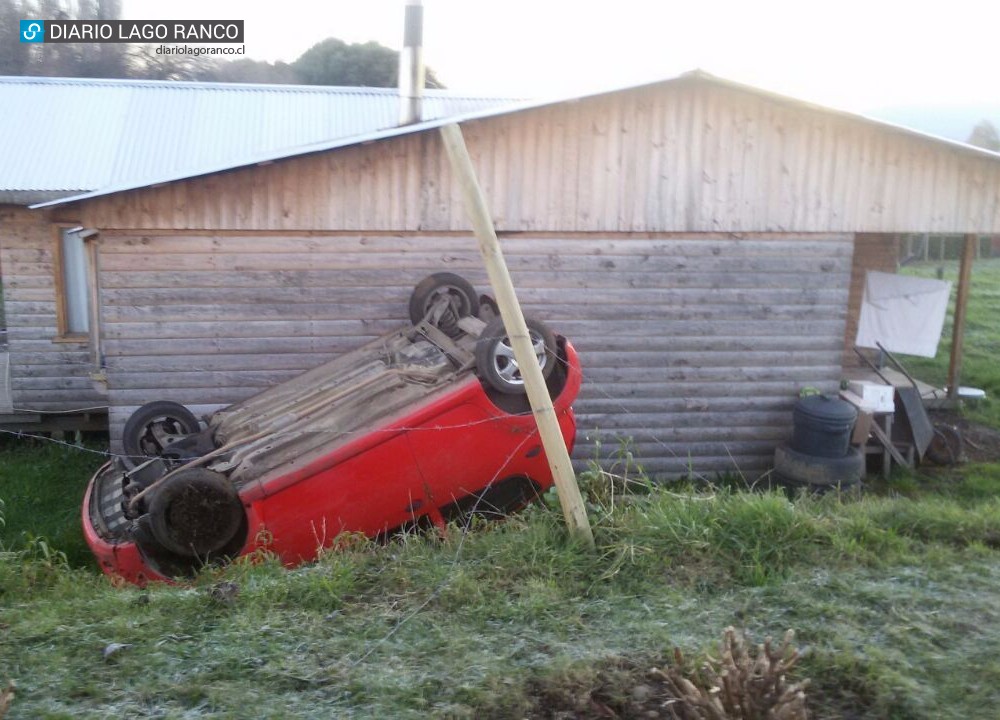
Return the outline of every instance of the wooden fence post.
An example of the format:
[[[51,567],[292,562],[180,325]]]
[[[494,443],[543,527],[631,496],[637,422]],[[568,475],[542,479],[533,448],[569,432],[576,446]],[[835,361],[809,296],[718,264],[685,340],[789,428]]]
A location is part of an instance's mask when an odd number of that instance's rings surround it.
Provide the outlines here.
[[[571,533],[593,546],[594,540],[586,510],[558,422],[501,249],[485,198],[479,185],[460,127],[456,123],[441,127],[441,134],[455,177],[461,188],[465,205],[473,227],[499,309],[526,387],[528,397],[551,470],[566,522]]]
[[[966,234],[962,249],[954,314],[952,343],[948,376],[948,399],[957,403],[961,374],[964,333],[971,279],[971,272],[978,236],[973,234]]]

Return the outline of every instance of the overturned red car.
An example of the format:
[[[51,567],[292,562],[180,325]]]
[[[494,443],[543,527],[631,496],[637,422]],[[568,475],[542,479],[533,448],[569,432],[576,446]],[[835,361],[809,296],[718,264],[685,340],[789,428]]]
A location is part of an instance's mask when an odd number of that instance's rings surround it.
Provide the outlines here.
[[[288,566],[310,560],[345,531],[380,537],[411,526],[436,525],[474,515],[501,516],[522,507],[551,486],[552,477],[524,391],[520,372],[493,300],[477,295],[467,280],[450,273],[436,273],[417,285],[409,303],[410,325],[206,418],[204,424],[181,404],[157,400],[138,409],[126,423],[122,440],[125,454],[100,468],[87,488],[82,511],[85,538],[104,571],[134,583],[187,577],[208,564],[220,564],[262,548],[274,553]],[[529,318],[529,331],[567,444],[572,448],[576,426],[571,405],[582,383],[578,358],[570,342]]]

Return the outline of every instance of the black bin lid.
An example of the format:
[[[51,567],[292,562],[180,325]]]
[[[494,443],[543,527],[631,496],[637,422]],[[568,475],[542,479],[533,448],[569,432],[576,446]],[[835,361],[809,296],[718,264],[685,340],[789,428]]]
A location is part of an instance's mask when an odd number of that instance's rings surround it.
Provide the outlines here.
[[[835,396],[823,395],[812,395],[799,399],[796,403],[794,411],[808,418],[846,424],[855,422],[857,416],[857,410],[853,405]]]

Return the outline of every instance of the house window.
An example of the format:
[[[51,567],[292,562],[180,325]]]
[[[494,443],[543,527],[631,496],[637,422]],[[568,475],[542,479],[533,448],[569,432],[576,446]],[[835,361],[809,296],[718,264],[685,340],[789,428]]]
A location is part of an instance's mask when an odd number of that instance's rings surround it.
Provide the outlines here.
[[[59,320],[59,334],[67,338],[86,336],[90,333],[90,319],[91,271],[86,236],[94,233],[86,233],[82,228],[60,228],[58,252],[58,279],[60,307]]]

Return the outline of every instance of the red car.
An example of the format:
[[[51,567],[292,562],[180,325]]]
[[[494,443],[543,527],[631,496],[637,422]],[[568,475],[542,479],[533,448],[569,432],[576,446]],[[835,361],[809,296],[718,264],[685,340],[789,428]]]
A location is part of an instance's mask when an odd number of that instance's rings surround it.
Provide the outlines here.
[[[130,416],[122,435],[126,454],[100,468],[87,488],[82,512],[85,537],[104,571],[138,584],[189,576],[208,563],[223,563],[261,548],[274,552],[287,566],[310,560],[342,533],[357,532],[375,538],[412,525],[439,525],[471,515],[501,515],[520,508],[552,485],[552,478],[524,392],[523,382],[493,300],[478,297],[470,284],[458,275],[438,272],[416,286],[409,305],[411,325],[209,416],[205,428],[184,406],[164,400],[147,404]],[[571,405],[581,387],[580,367],[572,345],[537,321],[527,321],[566,443],[572,448],[576,427]]]

